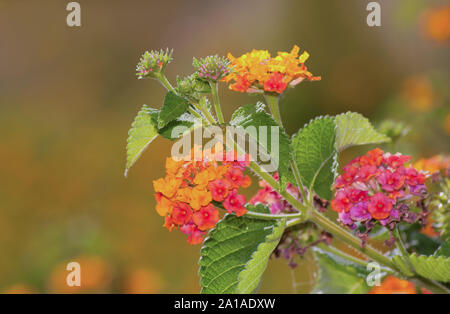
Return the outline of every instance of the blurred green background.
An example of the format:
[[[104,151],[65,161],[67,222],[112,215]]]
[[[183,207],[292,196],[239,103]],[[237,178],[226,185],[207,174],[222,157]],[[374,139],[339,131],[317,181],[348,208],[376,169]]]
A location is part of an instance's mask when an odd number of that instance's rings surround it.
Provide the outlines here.
[[[382,27],[367,27],[367,1],[255,0],[80,1],[83,26],[71,28],[66,25],[66,1],[28,1],[0,0],[0,141],[0,292],[126,292],[197,293],[200,288],[196,269],[200,246],[189,246],[181,232],[168,232],[154,209],[152,180],[164,176],[164,160],[170,153],[170,142],[158,138],[130,172],[128,179],[123,177],[127,131],[142,104],[160,108],[165,91],[156,81],[135,79],[135,67],[141,53],[148,49],[174,48],[174,60],[165,73],[173,81],[177,74],[190,75],[192,57],[231,53],[238,56],[252,49],[267,49],[274,54],[279,50],[288,52],[295,43],[312,54],[307,64],[312,73],[322,76],[322,81],[302,84],[283,98],[281,109],[287,131],[292,134],[316,115],[334,114],[350,110],[361,112],[377,123],[388,118],[411,125],[411,131],[395,148],[419,158],[450,151],[449,64],[449,7],[447,1],[399,0],[380,1]],[[308,254],[295,271],[291,271],[284,260],[271,261],[262,283],[260,292],[308,292],[314,279],[315,266]],[[224,114],[228,118],[239,105],[255,102],[258,98],[230,91],[222,84],[221,93]],[[81,263],[83,288],[67,288],[65,266],[70,260]]]

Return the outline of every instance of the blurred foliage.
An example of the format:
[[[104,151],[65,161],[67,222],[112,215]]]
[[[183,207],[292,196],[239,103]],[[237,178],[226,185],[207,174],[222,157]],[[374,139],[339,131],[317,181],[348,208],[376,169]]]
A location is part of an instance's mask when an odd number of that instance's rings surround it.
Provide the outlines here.
[[[450,151],[449,61],[448,14],[440,1],[380,1],[382,9],[382,28],[369,28],[366,24],[366,1],[327,1],[326,5],[313,0],[181,1],[93,1],[81,0],[82,28],[70,28],[65,25],[65,2],[50,0],[27,2],[4,0],[0,2],[0,26],[5,46],[0,51],[0,138],[3,144],[0,148],[0,250],[0,292],[80,292],[65,286],[65,265],[70,261],[79,261],[85,271],[83,292],[151,292],[194,293],[199,291],[198,266],[199,247],[186,245],[183,235],[163,229],[154,209],[152,180],[163,175],[165,158],[170,153],[170,143],[159,139],[125,179],[123,175],[125,160],[125,135],[135,114],[144,103],[160,108],[165,90],[153,82],[136,80],[134,72],[139,55],[146,49],[174,48],[174,66],[169,65],[166,72],[173,83],[176,71],[192,73],[191,56],[232,53],[237,55],[252,49],[285,50],[297,44],[311,53],[309,68],[323,78],[321,82],[303,84],[282,98],[281,109],[287,131],[290,135],[316,115],[335,114],[349,110],[358,111],[378,122],[388,119],[410,126],[412,130],[389,148],[413,155],[416,159]],[[259,292],[308,292],[314,279],[315,267],[308,254],[293,272],[281,260],[271,261]],[[257,102],[258,98],[232,92],[221,86],[225,118],[229,118],[238,105]],[[351,159],[357,149],[348,151],[343,159]]]

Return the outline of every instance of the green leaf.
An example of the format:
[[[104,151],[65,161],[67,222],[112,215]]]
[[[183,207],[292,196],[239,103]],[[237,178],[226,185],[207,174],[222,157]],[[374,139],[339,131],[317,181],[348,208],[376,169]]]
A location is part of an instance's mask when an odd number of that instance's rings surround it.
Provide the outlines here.
[[[269,257],[277,245],[284,230],[285,224],[285,220],[267,220],[253,219],[245,217],[238,217],[234,215],[228,214],[216,226],[209,234],[201,250],[201,258],[199,262],[200,268],[199,274],[201,279],[202,293],[214,293],[218,294],[227,293],[252,293],[257,289],[263,273],[267,265]]]
[[[333,117],[326,116],[317,118],[313,120],[292,137],[292,147],[294,159],[297,164],[303,184],[310,190],[313,189],[320,197],[328,200],[332,198],[331,187],[337,175],[337,152],[335,148],[335,126]]]
[[[406,240],[408,244],[409,249],[413,252],[423,255],[431,255],[434,253],[441,243],[438,240],[421,233],[422,226],[419,224],[412,224],[414,225],[405,226],[403,233],[406,235]]]
[[[358,113],[349,112],[335,116],[336,130],[336,150],[341,151],[348,147],[356,145],[373,144],[386,142],[390,142],[390,138],[383,134],[376,131],[367,118]]]
[[[430,256],[418,255],[414,254],[410,256],[409,260],[415,270],[415,272],[421,276],[426,278],[443,282],[450,282],[450,258],[443,256]]]
[[[159,114],[158,119],[158,129],[162,129],[164,127],[170,122],[180,117],[184,113],[186,112],[189,106],[189,102],[185,99],[181,97],[170,91],[169,91],[164,98],[164,102]]]
[[[277,164],[278,169],[280,185],[282,189],[285,187],[287,181],[287,177],[290,166],[291,155],[290,146],[290,140],[283,128],[278,125],[271,115],[264,110],[265,106],[263,103],[259,102],[256,104],[252,104],[241,107],[234,112],[231,119],[230,124],[234,126],[239,126],[245,129],[249,127],[256,127],[256,133],[248,132],[248,135],[259,144],[259,149],[263,149],[264,153],[270,156],[271,162]],[[278,151],[271,146],[271,127],[275,126],[279,128],[279,141],[275,144],[279,144]],[[267,126],[267,134],[261,134],[259,127],[262,126]],[[267,140],[262,142],[261,138],[263,136],[267,136]]]
[[[201,127],[201,121],[189,113],[184,113],[178,118],[170,122],[164,127],[158,131],[161,136],[170,140],[174,140],[179,138],[183,135],[178,132],[174,133],[177,127],[183,127],[187,130],[192,131],[197,127]]]
[[[156,126],[156,122],[158,117],[159,110],[147,107],[145,104],[142,108],[138,113],[135,119],[129,132],[129,136],[127,140],[127,144],[126,148],[127,152],[127,161],[126,165],[125,176],[127,176],[128,171],[141,155],[152,141],[157,137],[158,133]]]
[[[319,271],[316,285],[312,293],[335,294],[363,294],[368,292],[369,288],[366,282],[366,279],[370,272],[364,267],[355,263],[345,260],[331,253],[323,251],[319,248],[315,247],[314,250],[316,258],[319,264]]]

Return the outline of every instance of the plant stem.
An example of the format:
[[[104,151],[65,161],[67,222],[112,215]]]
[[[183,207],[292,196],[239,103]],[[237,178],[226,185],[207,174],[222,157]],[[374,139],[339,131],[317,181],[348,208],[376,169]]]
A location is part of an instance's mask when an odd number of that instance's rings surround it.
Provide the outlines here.
[[[168,80],[164,74],[160,73],[156,75],[157,80],[169,91],[170,91],[176,94],[176,92],[175,90]]]
[[[215,118],[213,116],[210,112],[207,107],[207,100],[206,96],[205,96],[201,98],[200,103],[201,110],[204,115],[205,115],[208,120],[210,124],[215,124],[216,122]]]
[[[294,218],[298,218],[302,217],[302,213],[284,214],[270,214],[247,211],[246,216],[262,219],[269,220],[273,220],[287,218],[285,219]]]
[[[204,122],[208,122],[207,121],[204,116],[203,116],[193,108],[189,107],[188,110],[190,113],[199,119],[200,119]]]
[[[406,248],[399,231],[398,226],[395,226],[394,231],[394,233],[396,240],[397,247],[403,256],[404,258],[405,256],[406,261],[409,261],[409,255]]]
[[[220,124],[223,124],[224,122],[223,114],[222,114],[219,97],[218,94],[218,86],[217,82],[209,81],[209,82],[211,88],[213,99],[214,104],[217,117]]]
[[[279,96],[264,94],[265,99],[268,104],[272,114],[275,120],[281,127],[283,126],[279,109]]]
[[[342,258],[362,266],[367,267],[368,262],[361,259],[346,253],[330,245],[327,245],[323,243],[321,243],[316,246],[323,250],[331,253]],[[391,274],[395,273],[390,269],[383,268],[382,270],[387,273]]]
[[[277,123],[278,123],[281,128],[282,126],[282,122],[280,113],[279,108],[279,101],[280,97],[278,96],[264,94],[265,99],[268,104],[271,111],[272,115]],[[308,201],[305,194],[304,188],[298,168],[296,163],[292,158],[290,161],[290,165],[294,175],[297,185],[302,197],[303,202],[308,202]],[[312,199],[311,202],[309,203],[312,203]]]
[[[395,266],[391,260],[375,249],[368,245],[361,247],[361,240],[340,226],[330,220],[318,211],[314,210],[312,212],[311,221],[312,221],[324,229],[331,233],[337,238],[341,240],[350,245],[362,253],[371,258],[382,265],[392,269],[393,270],[397,270]]]
[[[308,206],[302,203],[288,192],[289,191],[283,190],[281,192],[279,183],[269,174],[262,169],[258,164],[252,161],[249,166],[252,170],[269,184],[274,190],[278,191],[279,194],[284,197],[286,201],[287,201],[298,210],[304,213],[303,214],[304,216],[307,210],[308,210]]]

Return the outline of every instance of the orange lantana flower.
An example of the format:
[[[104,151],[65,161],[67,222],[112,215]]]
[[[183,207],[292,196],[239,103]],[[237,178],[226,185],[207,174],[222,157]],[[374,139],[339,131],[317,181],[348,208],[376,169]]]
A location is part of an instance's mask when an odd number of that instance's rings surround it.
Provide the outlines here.
[[[160,192],[161,193],[165,196],[169,198],[173,197],[180,186],[182,182],[182,180],[178,178],[172,176],[168,176],[165,178],[161,178],[157,180],[153,181],[154,188],[156,192]]]
[[[445,156],[439,155],[435,155],[435,156],[428,158],[422,158],[417,161],[413,164],[413,167],[418,170],[424,171],[428,171],[429,173],[433,173],[441,170],[445,170],[448,167],[450,167],[450,158]]]
[[[231,61],[230,65],[233,69],[231,73],[222,80],[231,84],[229,86],[231,90],[242,92],[260,92],[262,91],[270,93],[280,94],[289,86],[294,86],[301,82],[305,78],[311,81],[320,80],[322,77],[316,77],[308,71],[304,64],[310,55],[305,51],[299,56],[300,49],[296,44],[290,52],[278,52],[277,56],[272,58],[270,54],[267,50],[254,50],[236,58],[229,53],[227,58]]]

